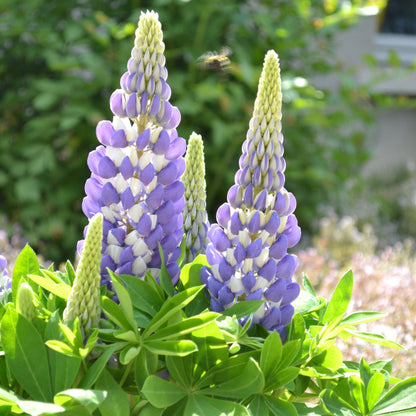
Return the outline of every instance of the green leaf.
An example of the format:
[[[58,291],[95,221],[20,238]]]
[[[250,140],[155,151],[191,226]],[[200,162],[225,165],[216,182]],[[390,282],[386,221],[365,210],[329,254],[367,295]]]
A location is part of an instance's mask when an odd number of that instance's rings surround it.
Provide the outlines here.
[[[317,296],[314,290],[312,285],[306,275],[303,275],[303,279],[302,281],[304,289],[311,295],[314,297],[316,297]]]
[[[146,380],[142,388],[142,392],[147,399],[154,407],[159,408],[164,408],[172,405],[176,403],[187,395],[186,391],[181,387],[177,385],[160,378],[154,375],[150,375]]]
[[[135,363],[135,378],[136,384],[139,390],[140,391],[146,378],[150,375],[155,374],[157,370],[159,365],[158,360],[158,355],[152,353],[146,349],[142,348],[137,357]]]
[[[339,319],[341,317],[343,317],[347,310],[351,297],[353,285],[353,277],[352,272],[350,269],[341,279],[338,283],[336,287],[322,319],[323,324]]]
[[[215,320],[219,315],[218,313],[214,312],[205,312],[194,317],[183,319],[182,321],[159,330],[155,333],[151,335],[148,339],[153,341],[156,340],[164,340],[172,338],[176,338],[204,327]]]
[[[290,403],[280,398],[272,396],[265,396],[265,401],[269,409],[273,415],[278,416],[297,416],[298,413],[297,413],[295,408],[292,403]]]
[[[401,345],[393,341],[389,340],[388,340],[381,335],[377,334],[370,333],[358,331],[351,329],[344,329],[344,331],[353,336],[364,340],[372,343],[381,345],[385,347],[402,350],[404,349]]]
[[[162,355],[185,356],[198,350],[197,346],[194,342],[189,340],[159,341],[146,341],[142,345],[152,353]]]
[[[79,384],[79,387],[83,389],[90,389],[96,381],[104,369],[108,361],[111,356],[116,350],[120,348],[120,343],[116,343],[107,348],[102,354],[91,366]]]
[[[248,404],[247,408],[250,412],[253,415],[257,415],[268,416],[269,414],[269,410],[265,401],[265,396],[258,394],[256,395],[255,395],[252,401]]]
[[[201,285],[200,271],[203,266],[209,266],[208,262],[205,255],[198,255],[193,261],[193,262],[182,267],[180,274],[180,280],[183,284],[186,289],[192,287]]]
[[[191,302],[198,294],[203,288],[203,285],[198,287],[193,287],[180,292],[165,302],[162,307],[159,311],[153,318],[146,329],[144,331],[142,335],[144,337],[149,334],[156,331],[160,327],[179,311]]]
[[[212,416],[216,415],[227,416],[250,416],[250,414],[246,408],[239,404],[234,402],[212,398],[195,394],[189,396],[187,402],[183,416]]]
[[[166,356],[166,363],[170,376],[174,378],[176,382],[186,389],[192,386],[193,380],[194,361],[192,355],[189,355],[185,357]]]
[[[219,362],[215,365],[211,366],[201,379],[195,383],[195,388],[201,389],[205,387],[209,386],[213,384],[219,384],[238,377],[244,370],[247,365],[248,359],[249,361],[253,354],[251,351],[246,353],[241,353],[230,357]]]
[[[29,274],[28,277],[35,283],[51,293],[65,300],[67,300],[72,287],[64,283],[56,283],[50,279],[39,275]]]
[[[312,295],[307,291],[301,290],[298,296],[292,304],[295,309],[295,313],[304,314],[318,309],[323,306],[321,302],[313,295]]]
[[[222,312],[223,315],[230,316],[234,316],[238,319],[245,317],[251,314],[256,312],[262,305],[265,302],[261,300],[246,300],[248,301],[240,302],[236,303],[226,310]]]
[[[95,386],[96,389],[106,391],[108,396],[105,399],[98,407],[102,415],[123,416],[130,414],[130,410],[129,399],[127,394],[114,379],[108,371],[104,370],[96,381]]]
[[[211,388],[200,390],[201,395],[202,394],[212,395],[226,398],[243,399],[253,394],[261,392],[265,385],[264,375],[256,361],[251,356],[241,374],[236,377],[215,386]]]
[[[75,407],[80,405],[86,408],[89,412],[93,412],[105,399],[107,397],[107,393],[103,391],[97,390],[85,390],[80,388],[78,389],[69,389],[61,392],[54,396],[54,403],[63,406],[67,408]]]
[[[0,405],[7,404],[11,404],[15,403],[19,400],[21,400],[21,398],[11,391],[8,391],[0,387]]]
[[[386,414],[392,414],[395,412],[402,411],[415,408],[416,398],[416,377],[411,377],[399,383],[392,388],[389,392],[384,395],[372,409],[372,413],[377,415]]]
[[[363,415],[367,414],[366,404],[365,397],[365,387],[364,383],[359,376],[358,376],[354,374],[348,378],[351,393],[353,398],[354,398],[355,402]]]
[[[120,275],[119,277],[126,285],[127,289],[131,296],[132,303],[135,308],[147,313],[153,317],[161,308],[163,304],[163,299],[157,291],[147,282],[137,278],[133,276],[125,275]]]
[[[290,341],[286,341],[284,345],[283,344],[282,354],[280,362],[278,366],[278,369],[284,368],[288,366],[293,362],[299,351],[301,345],[299,340],[294,340]]]
[[[342,326],[344,324],[349,324],[356,325],[369,322],[380,319],[386,316],[386,313],[378,312],[366,312],[360,311],[362,312],[356,312],[344,318],[341,322]]]
[[[33,399],[47,402],[51,401],[53,397],[47,355],[43,339],[33,325],[22,316],[11,309],[8,309],[1,322],[1,337],[4,350],[9,367],[16,379],[22,387]]]
[[[116,274],[110,271],[111,280],[118,297],[120,306],[124,314],[124,316],[129,323],[133,331],[137,330],[137,325],[133,313],[133,307],[130,295],[129,293],[121,282]]]
[[[295,408],[299,416],[318,416],[327,415],[327,413],[323,410],[322,409],[320,405],[309,404],[299,403],[292,403]]]
[[[111,320],[115,323],[120,327],[127,330],[137,331],[136,324],[134,320],[134,327],[133,324],[130,320],[125,314],[121,307],[113,301],[106,297],[102,297],[101,303],[103,311],[108,317]]]
[[[65,407],[60,406],[56,404],[39,402],[35,401],[25,400],[19,400],[17,403],[20,409],[26,413],[32,416],[36,416],[53,415],[65,412],[66,411]]]
[[[325,408],[331,415],[336,416],[361,416],[362,414],[356,409],[355,409],[349,404],[336,395],[333,391],[325,389],[320,395],[321,400]]]
[[[32,248],[27,244],[22,250],[18,256],[14,265],[12,279],[12,292],[13,302],[16,302],[16,298],[19,286],[22,278],[26,278],[30,274],[39,274],[39,262],[35,253]]]
[[[208,325],[192,333],[192,338],[198,347],[198,351],[195,355],[195,361],[203,370],[207,371],[220,362],[228,358],[228,348],[223,335],[216,322],[213,322]]]
[[[381,395],[384,389],[385,385],[385,381],[384,377],[380,372],[376,371],[372,376],[369,381],[367,386],[366,397],[367,405],[370,412],[377,402]]]
[[[78,357],[74,358],[49,349],[47,351],[49,364],[50,368],[53,393],[55,394],[63,390],[69,389],[73,384],[81,364],[81,359]],[[49,340],[62,338],[62,336],[59,325],[59,316],[57,310],[50,317],[45,330],[45,337]],[[48,340],[45,345],[48,345]],[[72,351],[69,346],[68,349]]]
[[[297,367],[287,367],[274,372],[270,378],[267,385],[267,389],[274,390],[284,386],[293,380],[298,376],[300,369]]]
[[[275,330],[265,339],[260,358],[260,368],[262,369],[266,382],[279,364],[282,354],[282,345],[281,340],[279,335]]]
[[[324,351],[312,359],[311,364],[313,365],[317,365],[328,368],[335,371],[339,369],[343,362],[343,355],[339,348],[335,345],[332,345]]]

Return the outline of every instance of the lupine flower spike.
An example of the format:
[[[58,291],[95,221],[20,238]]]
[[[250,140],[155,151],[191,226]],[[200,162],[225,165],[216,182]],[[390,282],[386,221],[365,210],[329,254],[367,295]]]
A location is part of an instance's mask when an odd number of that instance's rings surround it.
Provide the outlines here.
[[[97,213],[90,221],[83,249],[76,272],[76,276],[70,293],[67,300],[67,304],[63,314],[63,319],[66,324],[74,320],[78,317],[83,335],[85,336],[89,328],[97,327],[99,320],[101,311],[100,306],[100,285],[101,279],[100,272],[101,254],[103,231],[103,217],[101,213]]]
[[[185,160],[186,168],[182,180],[185,187],[185,207],[183,212],[184,222],[184,229],[186,248],[185,260],[190,264],[198,254],[205,254],[206,247],[208,242],[207,233],[209,224],[208,222],[206,208],[206,193],[205,170],[203,142],[201,136],[193,132],[189,138]]]
[[[7,289],[11,289],[11,280],[10,276],[9,276],[6,268],[7,266],[7,259],[2,255],[0,255],[0,301],[3,300],[5,290]]]
[[[88,218],[101,211],[104,217],[103,257],[101,267],[103,281],[111,289],[107,268],[117,273],[133,275],[142,278],[148,270],[157,278],[160,272],[161,262],[159,242],[162,248],[166,266],[173,283],[178,282],[179,268],[176,262],[180,255],[180,245],[183,235],[184,186],[180,179],[185,169],[184,155],[186,148],[186,141],[178,136],[176,129],[180,120],[179,110],[168,102],[172,91],[166,81],[168,75],[165,64],[163,36],[157,12],[147,12],[141,14],[135,36],[135,41],[127,67],[127,71],[120,79],[121,88],[114,91],[110,99],[110,106],[114,116],[112,121],[100,121],[95,132],[101,145],[88,156],[88,165],[92,173],[85,186],[86,196],[83,202],[83,211]]]
[[[201,279],[207,286],[211,299],[211,308],[217,312],[227,309],[234,304],[246,300],[264,300],[264,304],[254,315],[253,322],[260,324],[268,330],[277,330],[283,341],[286,336],[285,326],[292,320],[294,310],[291,303],[299,294],[299,285],[291,280],[297,266],[297,257],[287,253],[287,249],[292,247],[299,241],[301,232],[294,214],[296,203],[294,196],[284,188],[284,172],[286,165],[283,156],[283,136],[281,130],[281,87],[279,61],[276,53],[271,50],[266,54],[253,113],[239,162],[240,169],[235,176],[235,183],[229,190],[226,203],[218,208],[216,218],[218,223],[211,226],[208,235],[210,242],[207,248],[207,258],[211,268],[204,267],[201,272]]]

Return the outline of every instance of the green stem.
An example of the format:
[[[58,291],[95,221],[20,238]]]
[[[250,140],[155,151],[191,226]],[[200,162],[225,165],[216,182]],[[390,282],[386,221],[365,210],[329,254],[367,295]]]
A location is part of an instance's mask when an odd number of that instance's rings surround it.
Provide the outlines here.
[[[119,384],[121,388],[124,384],[128,376],[133,365],[134,362],[135,364],[136,359],[134,359],[130,361],[130,362],[127,366],[125,371],[124,372]]]

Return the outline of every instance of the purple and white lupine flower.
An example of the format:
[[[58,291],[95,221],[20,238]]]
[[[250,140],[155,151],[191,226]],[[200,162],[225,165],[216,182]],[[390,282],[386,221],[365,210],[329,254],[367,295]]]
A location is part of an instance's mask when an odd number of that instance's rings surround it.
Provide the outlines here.
[[[185,188],[185,207],[183,212],[185,241],[186,248],[185,259],[187,263],[192,262],[198,254],[205,254],[206,247],[208,243],[207,233],[209,226],[206,209],[206,190],[205,173],[204,150],[202,136],[193,132],[189,138],[185,160],[186,167],[185,172],[182,178]]]
[[[283,136],[281,130],[281,104],[282,100],[279,61],[276,53],[272,50],[266,54],[253,113],[239,162],[239,169],[235,177],[235,183],[229,190],[226,203],[219,207],[216,215],[217,223],[211,225],[208,235],[209,241],[206,252],[210,268],[204,267],[201,271],[201,281],[206,284],[211,300],[211,308],[215,311],[220,311],[230,308],[233,304],[246,300],[264,300],[263,306],[254,314],[253,322],[260,324],[268,330],[276,330],[284,341],[286,334],[286,327],[293,317],[294,309],[291,304],[299,294],[299,285],[291,279],[297,267],[297,257],[287,253],[287,249],[292,247],[299,241],[301,233],[294,212],[296,201],[293,195],[284,188],[286,163],[283,157]]]
[[[11,282],[12,284],[11,278],[8,273],[7,270],[7,259],[2,255],[0,255],[0,301],[3,300],[4,295],[4,291],[7,289],[11,289]]]
[[[121,88],[114,91],[110,99],[110,106],[114,116],[112,121],[102,121],[98,123],[96,132],[100,145],[88,155],[88,165],[92,173],[85,186],[86,196],[83,201],[83,211],[89,219],[98,212],[102,212],[104,219],[103,252],[101,267],[103,282],[111,289],[107,268],[117,273],[143,277],[148,270],[157,278],[161,265],[159,242],[163,250],[166,267],[175,285],[179,276],[179,268],[176,262],[180,255],[180,245],[183,235],[184,186],[180,179],[185,169],[184,155],[186,148],[186,141],[178,135],[176,129],[180,120],[180,112],[168,102],[172,91],[166,81],[167,73],[165,66],[163,35],[157,12],[141,13],[135,35],[135,41],[127,67],[127,71],[120,79]]]

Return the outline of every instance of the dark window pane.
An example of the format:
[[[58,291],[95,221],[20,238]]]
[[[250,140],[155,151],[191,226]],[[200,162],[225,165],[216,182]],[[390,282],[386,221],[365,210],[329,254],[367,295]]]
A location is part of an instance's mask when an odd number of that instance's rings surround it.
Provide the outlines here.
[[[381,32],[384,33],[407,34],[416,34],[416,0],[389,0],[386,9],[384,18],[381,27]]]

